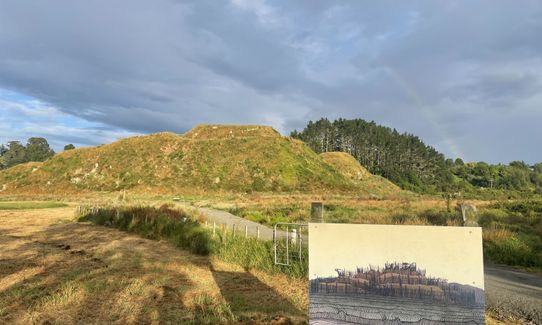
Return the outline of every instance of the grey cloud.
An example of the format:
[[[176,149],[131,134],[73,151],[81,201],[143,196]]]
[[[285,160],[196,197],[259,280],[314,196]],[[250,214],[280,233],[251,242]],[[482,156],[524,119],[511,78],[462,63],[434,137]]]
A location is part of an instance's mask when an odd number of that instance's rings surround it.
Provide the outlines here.
[[[38,2],[21,0],[0,3],[0,87],[13,90],[51,104],[63,112],[90,121],[133,132],[184,131],[198,123],[269,123],[286,133],[320,117],[360,117],[416,134],[448,155],[455,155],[451,142],[463,143],[463,152],[471,159],[493,161],[504,158],[494,150],[479,152],[475,146],[487,148],[486,127],[478,128],[493,105],[512,107],[530,121],[541,87],[542,62],[538,59],[542,51],[542,5],[537,1],[524,1],[521,6],[514,1],[419,1],[407,2],[385,1],[251,1],[245,8],[232,2],[200,1],[100,1],[84,2],[47,0]],[[508,135],[508,141],[524,142],[519,133]],[[467,133],[470,142],[462,142]],[[472,123],[462,123],[467,116]],[[538,127],[533,132],[542,137]]]
[[[530,74],[515,74],[497,74],[477,76],[473,81],[455,88],[450,89],[450,95],[455,98],[465,98],[481,105],[500,105],[509,108],[517,98],[526,99],[540,92],[541,87],[537,77]]]

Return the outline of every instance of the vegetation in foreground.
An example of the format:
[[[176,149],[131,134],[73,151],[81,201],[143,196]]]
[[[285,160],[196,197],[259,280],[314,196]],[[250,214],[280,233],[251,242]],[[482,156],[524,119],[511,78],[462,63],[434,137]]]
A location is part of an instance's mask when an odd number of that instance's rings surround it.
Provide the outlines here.
[[[134,232],[139,234],[146,238],[153,239],[161,239],[166,240],[179,247],[187,249],[194,254],[203,255],[208,255],[211,250],[210,235],[200,225],[198,221],[193,219],[185,211],[171,209],[164,205],[160,208],[146,207],[132,207],[98,208],[82,209],[79,221],[89,221],[99,225],[110,226],[126,231]]]
[[[0,211],[0,232],[8,234],[0,243],[0,324],[40,324],[111,323],[132,324],[149,323],[172,324],[227,324],[231,323],[278,324],[297,324],[306,322],[306,282],[281,275],[270,275],[266,272],[247,270],[237,265],[223,262],[212,256],[204,256],[192,254],[185,250],[179,250],[163,241],[150,240],[106,227],[98,227],[84,223],[58,223],[67,218],[73,219],[73,208],[48,210],[20,210],[16,212]]]
[[[292,268],[273,264],[273,245],[271,241],[258,240],[254,238],[245,238],[241,236],[235,236],[230,232],[217,229],[214,237],[211,230],[202,226],[198,219],[203,217],[164,205],[159,208],[149,207],[108,207],[83,209],[78,221],[91,221],[96,224],[114,227],[123,230],[137,233],[146,238],[166,240],[179,247],[187,249],[193,253],[201,255],[214,255],[226,262],[237,264],[248,270],[255,269],[273,274],[282,273],[294,278],[305,278],[308,273],[308,259],[304,260],[300,263],[295,263]]]
[[[168,323],[209,324],[259,321],[263,323],[272,320],[279,324],[289,324],[291,314],[300,315],[295,322],[303,320],[306,314],[306,284],[303,279],[260,271],[223,262],[212,256],[201,256],[189,254],[183,250],[178,250],[160,241],[151,241],[101,227],[89,227],[84,224],[59,222],[72,215],[71,209],[17,211],[17,215],[0,211],[0,229],[10,235],[0,245],[4,260],[0,261],[0,322],[15,323],[43,323],[55,319],[61,322],[81,322],[87,320],[110,322],[118,321],[129,324],[137,321]],[[386,213],[383,206],[404,207],[408,210],[404,202],[376,201],[363,201],[373,207],[372,213]],[[429,207],[445,208],[445,204],[438,201],[426,202],[411,202],[410,211],[419,211]],[[487,324],[502,324],[488,314]],[[260,301],[268,301],[267,309],[262,309]],[[239,255],[231,254],[231,260],[241,259]],[[269,315],[288,315],[279,318]],[[522,207],[509,207],[516,211]],[[526,213],[533,209],[527,206]]]
[[[519,201],[497,202],[489,205],[481,211],[479,224],[484,228],[484,253],[487,259],[497,263],[531,268],[542,270],[542,200],[523,200]]]
[[[478,213],[479,223],[483,230],[484,255],[486,260],[494,263],[531,268],[542,270],[542,199],[529,199],[525,200],[506,200],[493,202],[473,201],[478,207]],[[457,201],[436,200],[411,200],[407,198],[393,201],[365,200],[330,198],[324,206],[325,222],[336,223],[396,224],[451,226],[460,226],[462,222],[461,212]],[[222,207],[234,214],[262,224],[272,225],[277,222],[307,222],[310,217],[310,202],[274,201],[261,199],[243,202],[235,206]],[[216,202],[210,206],[220,207],[220,203]]]

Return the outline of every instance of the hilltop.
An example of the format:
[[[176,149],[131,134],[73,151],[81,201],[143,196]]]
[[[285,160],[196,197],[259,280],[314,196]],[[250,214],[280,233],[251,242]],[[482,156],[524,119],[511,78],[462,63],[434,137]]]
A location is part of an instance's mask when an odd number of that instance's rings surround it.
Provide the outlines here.
[[[281,137],[280,133],[269,126],[249,125],[209,125],[203,124],[195,127],[184,134],[185,137],[192,139],[198,139],[202,140],[217,139],[259,137],[272,137],[276,138]]]
[[[353,193],[368,194],[367,190],[363,188],[363,179],[355,180],[329,159],[321,157],[301,141],[282,136],[271,127],[254,126],[200,125],[182,135],[171,133],[162,133],[126,138],[106,145],[65,151],[44,162],[23,164],[0,172],[0,190],[5,193],[52,193],[57,194],[78,193],[84,191],[104,191],[109,192],[127,189],[134,192],[150,194],[200,193],[209,192],[268,192]],[[365,171],[364,175],[374,177]],[[395,187],[389,190],[398,191]]]

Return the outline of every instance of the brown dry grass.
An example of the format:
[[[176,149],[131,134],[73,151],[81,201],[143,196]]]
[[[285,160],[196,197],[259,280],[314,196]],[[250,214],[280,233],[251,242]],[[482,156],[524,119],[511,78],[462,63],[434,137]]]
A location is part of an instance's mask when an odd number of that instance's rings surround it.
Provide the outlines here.
[[[307,296],[305,281],[294,281],[284,276],[272,276],[262,272],[248,270],[207,257],[196,256],[173,247],[166,243],[149,240],[108,228],[72,222],[73,208],[36,210],[0,211],[0,323],[13,324],[82,324],[190,323],[227,321],[233,319],[228,315],[233,314],[238,321],[247,323],[296,322],[306,322]]]
[[[341,206],[356,211],[349,218],[348,222],[353,223],[376,224],[393,224],[392,216],[396,214],[406,213],[415,215],[421,212],[429,210],[446,211],[446,200],[437,197],[425,196],[418,197],[411,195],[400,196],[381,199],[369,199],[364,196],[340,195],[282,194],[254,194],[250,195],[239,195],[196,197],[192,197],[192,204],[200,206],[206,206],[224,210],[235,208],[247,208],[257,210],[269,209],[283,207],[296,207],[302,215],[309,216],[311,202],[317,201],[329,205]],[[418,218],[406,220],[405,224],[427,224],[427,222]],[[468,202],[480,207],[487,205],[489,201],[469,200]],[[452,200],[451,205],[452,209],[458,204],[457,200]],[[455,227],[459,224],[448,224]]]
[[[483,233],[483,237],[484,241],[491,242],[503,242],[509,239],[514,236],[514,233],[507,229],[503,228],[493,228],[489,229],[484,229]]]

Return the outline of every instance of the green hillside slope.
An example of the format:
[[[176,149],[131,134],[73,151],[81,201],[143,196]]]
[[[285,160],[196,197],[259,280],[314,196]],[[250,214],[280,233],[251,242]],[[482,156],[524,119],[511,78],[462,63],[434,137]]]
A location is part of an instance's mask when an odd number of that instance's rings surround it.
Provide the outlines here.
[[[243,192],[336,192],[363,193],[360,183],[351,179],[326,162],[301,141],[282,136],[271,127],[253,126],[200,125],[183,135],[163,133],[127,138],[102,146],[65,151],[42,163],[25,164],[0,172],[0,190],[6,193],[66,193],[86,191],[116,191],[124,189],[148,194],[185,192],[196,193],[212,191]]]
[[[399,187],[383,177],[369,173],[352,155],[344,152],[326,152],[320,154],[320,157],[327,163],[344,176],[352,181],[362,189],[371,194],[379,196],[384,195],[388,195],[394,193],[398,193],[402,190]]]

